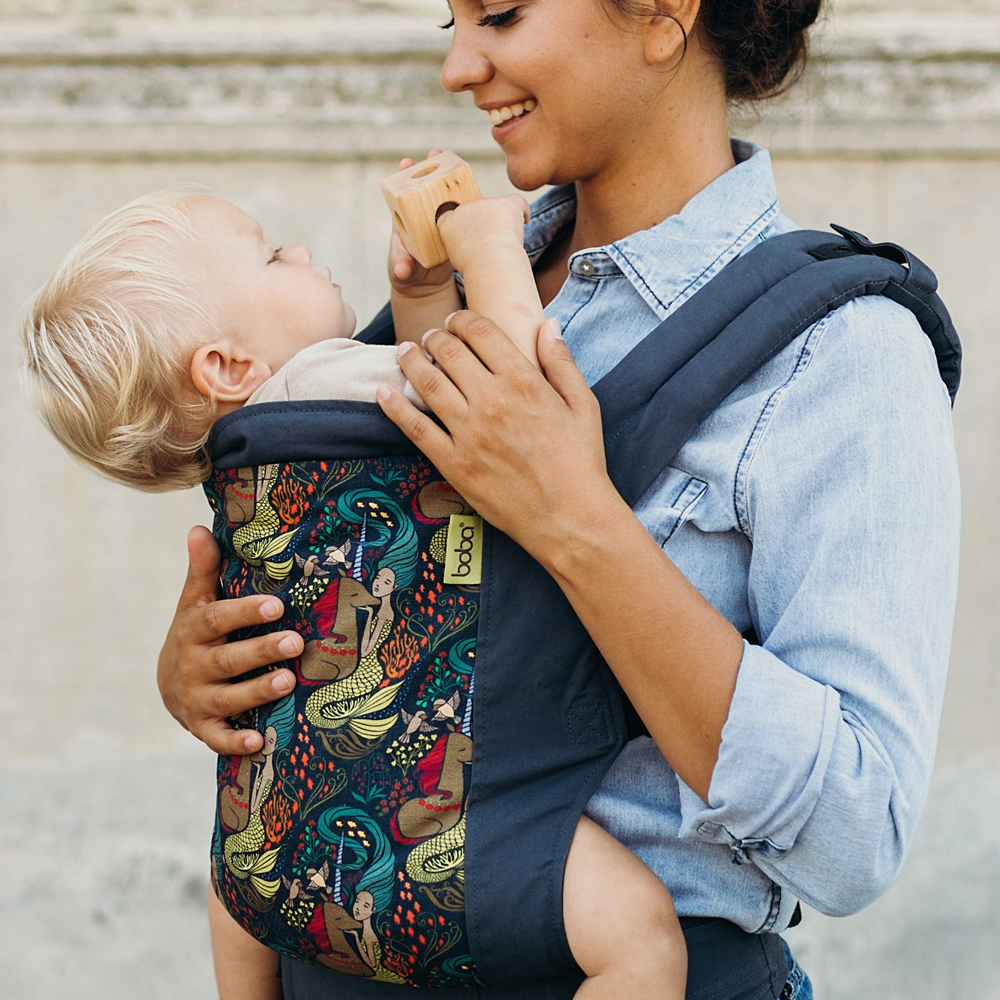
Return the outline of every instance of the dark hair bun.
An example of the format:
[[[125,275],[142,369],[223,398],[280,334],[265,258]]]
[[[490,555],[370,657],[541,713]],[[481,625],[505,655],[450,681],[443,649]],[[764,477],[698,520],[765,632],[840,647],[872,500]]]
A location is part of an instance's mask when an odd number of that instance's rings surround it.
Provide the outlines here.
[[[751,101],[776,96],[796,81],[804,69],[808,53],[807,30],[818,18],[824,0],[703,0],[699,21],[703,36],[716,52],[724,65],[727,97],[735,101]]]

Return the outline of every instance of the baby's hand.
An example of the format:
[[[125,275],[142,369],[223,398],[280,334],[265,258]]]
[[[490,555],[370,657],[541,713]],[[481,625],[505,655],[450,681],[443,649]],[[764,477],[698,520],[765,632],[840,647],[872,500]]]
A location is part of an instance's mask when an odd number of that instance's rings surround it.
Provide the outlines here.
[[[454,275],[454,268],[450,262],[446,261],[428,270],[407,252],[399,235],[398,228],[394,221],[389,253],[388,270],[392,291],[407,298],[420,298],[437,293],[453,285]],[[416,161],[411,158],[404,158],[399,165],[399,170],[404,170],[414,165]],[[430,150],[429,156],[437,155],[440,150]]]
[[[441,216],[437,223],[452,263],[460,272],[465,270],[472,254],[490,252],[500,246],[513,246],[519,250],[523,249],[524,227],[530,217],[530,208],[524,198],[516,194],[503,197],[485,198],[463,204]]]

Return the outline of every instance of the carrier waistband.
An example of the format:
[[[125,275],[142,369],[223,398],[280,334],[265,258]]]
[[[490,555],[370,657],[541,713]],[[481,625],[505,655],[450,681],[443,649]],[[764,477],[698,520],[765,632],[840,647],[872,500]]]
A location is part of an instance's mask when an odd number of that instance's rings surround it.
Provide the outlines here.
[[[781,939],[777,934],[749,934],[724,919],[682,917],[681,922],[688,948],[688,977],[686,1000],[776,1000],[790,974]],[[281,971],[285,1000],[391,1000],[400,987],[365,979],[356,979],[282,956]],[[515,986],[480,986],[434,989],[434,1000],[571,1000],[581,982],[580,977],[568,977]]]

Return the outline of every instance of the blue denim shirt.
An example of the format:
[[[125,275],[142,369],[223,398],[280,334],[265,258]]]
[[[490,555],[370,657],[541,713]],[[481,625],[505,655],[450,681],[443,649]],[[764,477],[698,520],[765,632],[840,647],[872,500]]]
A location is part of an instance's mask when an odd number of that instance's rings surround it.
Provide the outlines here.
[[[943,696],[957,586],[959,494],[949,401],[929,342],[912,314],[886,299],[867,297],[846,305],[801,335],[722,404],[697,431],[635,509],[641,522],[690,581],[742,633],[752,625],[763,646],[746,645],[707,803],[683,783],[647,737],[629,743],[586,811],[643,859],[672,891],[680,915],[725,917],[751,932],[785,929],[800,898],[825,913],[844,916],[870,904],[899,874],[928,792]],[[548,307],[591,385],[734,258],[773,235],[795,228],[779,211],[769,154],[737,141],[737,165],[694,198],[679,215],[608,246],[575,252],[566,284]],[[536,201],[525,239],[535,260],[576,211],[573,187],[560,187]],[[642,580],[617,580],[614,585],[642,587]]]

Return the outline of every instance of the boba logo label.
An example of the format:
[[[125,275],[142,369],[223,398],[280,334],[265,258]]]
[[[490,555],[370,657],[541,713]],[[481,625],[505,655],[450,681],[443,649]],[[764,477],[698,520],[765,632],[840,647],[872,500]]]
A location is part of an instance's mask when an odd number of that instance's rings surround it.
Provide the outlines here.
[[[475,515],[451,515],[447,537],[444,582],[451,584],[480,585],[481,581],[482,543],[483,526],[482,519]]]

